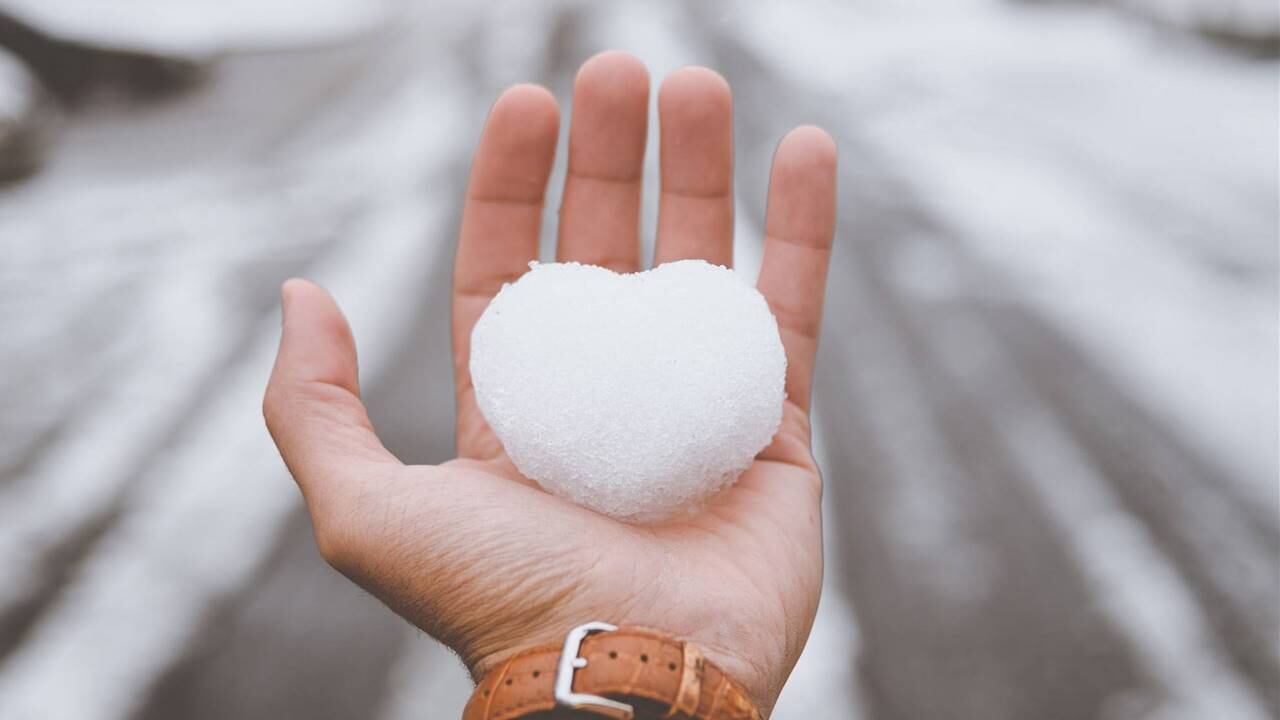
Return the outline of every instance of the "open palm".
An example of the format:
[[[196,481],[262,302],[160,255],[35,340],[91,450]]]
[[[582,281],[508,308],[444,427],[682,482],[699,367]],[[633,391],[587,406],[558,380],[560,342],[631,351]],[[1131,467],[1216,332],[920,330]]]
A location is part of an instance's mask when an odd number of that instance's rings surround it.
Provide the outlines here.
[[[476,676],[523,647],[558,641],[571,626],[590,620],[652,627],[699,643],[708,657],[745,685],[762,710],[771,707],[807,639],[821,587],[821,479],[810,452],[808,411],[811,378],[834,222],[835,147],[825,132],[808,126],[789,133],[778,146],[771,177],[764,259],[759,285],[778,320],[788,360],[787,402],[780,432],[741,479],[693,517],[647,527],[624,524],[550,495],[516,471],[476,406],[468,370],[470,331],[492,296],[536,259],[543,199],[555,152],[560,117],[555,99],[539,86],[515,86],[497,99],[484,128],[472,168],[455,267],[453,313],[458,459],[439,466],[405,466],[381,446],[359,399],[355,347],[344,317],[324,290],[303,281],[289,281],[283,292],[285,322],[280,351],[263,406],[269,429],[308,503],[320,551],[330,563],[409,620],[456,650]],[[648,74],[640,62],[622,53],[604,53],[585,63],[577,78],[556,257],[630,272],[640,269],[639,212],[649,90]],[[655,263],[693,257],[729,266],[733,244],[732,105],[728,84],[709,69],[687,68],[669,75],[660,90],[661,193]]]

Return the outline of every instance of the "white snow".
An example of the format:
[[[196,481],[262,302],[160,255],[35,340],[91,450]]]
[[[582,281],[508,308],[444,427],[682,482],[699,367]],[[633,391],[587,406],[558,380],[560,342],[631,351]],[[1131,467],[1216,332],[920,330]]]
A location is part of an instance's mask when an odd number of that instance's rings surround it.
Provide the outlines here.
[[[1115,0],[1121,5],[1142,13],[1162,22],[1189,29],[1205,29],[1230,32],[1238,37],[1275,37],[1280,34],[1280,4],[1272,0]]]
[[[116,493],[130,480],[130,499],[117,523],[94,547],[64,592],[43,612],[27,640],[8,657],[0,681],[0,718],[122,718],[131,716],[154,682],[180,657],[205,616],[229,594],[251,582],[301,501],[260,422],[261,394],[278,343],[279,319],[266,317],[187,433],[134,478],[123,477],[122,452],[112,448],[134,431],[154,435],[173,418],[169,407],[142,402],[186,377],[186,370],[150,379],[161,387],[133,400],[138,416],[122,415],[117,432],[98,427],[104,416],[86,418],[94,435],[83,438],[77,454],[55,465],[80,474],[46,473],[30,479],[47,481],[45,497],[26,482],[17,484],[0,507],[36,516],[41,534],[63,531],[87,512],[68,501],[80,492],[82,506],[102,502],[92,484],[102,482]],[[278,173],[324,178],[377,198],[337,252],[325,257],[310,274],[338,297],[358,339],[364,371],[379,376],[393,361],[406,329],[397,312],[436,266],[449,260],[447,245],[421,241],[447,220],[447,197],[422,197],[419,185],[423,168],[444,168],[460,151],[454,142],[467,101],[455,68],[439,63],[428,82],[403,88],[363,124],[359,133],[296,166],[274,169]],[[193,319],[189,302],[165,303],[185,295],[155,297],[153,313],[171,315],[161,329],[186,322],[213,335],[198,343],[186,333],[165,338],[166,355],[156,365],[192,363],[201,369],[208,341],[225,337],[209,317]],[[0,587],[7,587],[12,569],[23,582],[27,568],[5,566]],[[95,455],[107,464],[97,472],[83,464]],[[206,286],[202,308],[217,310]],[[23,551],[20,538],[0,549]],[[113,397],[107,406],[119,413]]]
[[[635,521],[657,520],[694,508],[748,468],[778,429],[783,408],[786,359],[775,320],[762,294],[732,271],[700,260],[684,260],[629,275],[579,263],[539,264],[497,294],[474,327],[471,349],[471,370],[478,406],[520,471],[553,493],[609,515]]]
[[[125,48],[183,55],[207,55],[229,50],[242,50],[332,42],[372,28],[389,17],[389,0],[183,0],[174,3],[161,0],[0,0],[0,8],[55,36],[101,46]]]
[[[746,39],[798,83],[857,118],[878,159],[915,191],[912,196],[958,231],[954,239],[1007,278],[1018,292],[1099,360],[1152,411],[1169,422],[1189,444],[1224,467],[1257,503],[1274,507],[1280,472],[1277,295],[1278,180],[1277,95],[1274,66],[1167,44],[1137,27],[1115,22],[1114,11],[1103,7],[1024,7],[1017,9],[984,0],[967,0],[946,5],[872,2],[862,5],[820,2],[818,11],[803,15],[764,3],[734,17]]]

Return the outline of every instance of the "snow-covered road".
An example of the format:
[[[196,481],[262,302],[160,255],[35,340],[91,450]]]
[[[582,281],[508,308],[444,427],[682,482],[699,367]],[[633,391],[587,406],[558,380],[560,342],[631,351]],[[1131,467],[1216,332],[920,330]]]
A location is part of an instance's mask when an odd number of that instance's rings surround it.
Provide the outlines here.
[[[204,87],[157,106],[93,106],[72,114],[44,173],[0,195],[0,718],[452,718],[470,690],[457,660],[338,578],[315,555],[301,505],[262,428],[257,402],[273,350],[278,282],[301,273],[330,284],[354,323],[373,422],[405,460],[432,462],[448,457],[452,406],[447,338],[448,267],[467,158],[490,100],[505,84],[536,80],[566,98],[577,63],[609,46],[637,53],[657,76],[690,62],[717,67],[736,90],[739,266],[757,267],[768,157],[782,131],[808,121],[829,127],[841,146],[841,219],[820,362],[815,421],[827,484],[828,584],[813,638],[774,717],[1147,718],[1280,718],[1280,502],[1278,446],[1278,62],[1247,58],[1149,26],[1106,4],[877,2],[471,4],[456,0],[362,18],[355,36],[277,53],[231,54],[215,64]],[[657,149],[650,146],[644,230],[654,226]]]

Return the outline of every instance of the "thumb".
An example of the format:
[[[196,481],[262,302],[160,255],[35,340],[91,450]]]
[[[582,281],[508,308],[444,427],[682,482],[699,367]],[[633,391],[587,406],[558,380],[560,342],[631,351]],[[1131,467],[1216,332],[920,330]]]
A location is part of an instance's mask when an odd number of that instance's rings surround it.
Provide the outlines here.
[[[367,476],[371,465],[400,464],[378,439],[359,396],[356,350],[351,330],[332,297],[320,287],[304,280],[292,279],[282,287],[283,330],[278,354],[264,398],[263,412],[269,430],[285,462],[314,512],[322,497],[343,489],[342,485]]]

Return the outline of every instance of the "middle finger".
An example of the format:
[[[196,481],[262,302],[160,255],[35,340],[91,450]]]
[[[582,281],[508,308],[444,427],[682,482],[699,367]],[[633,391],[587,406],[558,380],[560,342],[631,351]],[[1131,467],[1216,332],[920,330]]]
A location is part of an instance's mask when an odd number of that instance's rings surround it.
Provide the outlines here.
[[[606,52],[589,59],[575,78],[569,144],[569,163],[560,215],[556,260],[601,265],[622,273],[639,270],[639,228],[642,174],[647,130],[649,82],[648,72],[639,60],[622,52]]]

